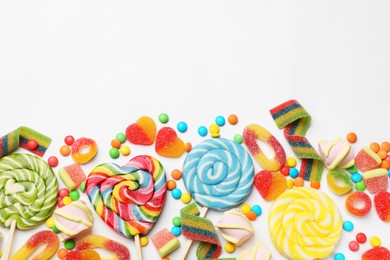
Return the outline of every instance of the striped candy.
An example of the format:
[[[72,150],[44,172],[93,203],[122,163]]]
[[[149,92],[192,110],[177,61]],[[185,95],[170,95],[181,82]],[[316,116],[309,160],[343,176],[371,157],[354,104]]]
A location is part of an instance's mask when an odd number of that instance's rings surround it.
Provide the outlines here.
[[[102,164],[93,169],[86,181],[86,188],[89,199],[93,205],[98,215],[113,229],[118,233],[124,236],[131,238],[140,234],[147,234],[160,214],[163,206],[166,192],[166,178],[164,169],[160,162],[156,159],[150,156],[141,155],[130,160],[127,164],[122,167],[115,164]]]
[[[296,100],[290,100],[270,110],[270,112],[275,122],[279,129],[284,128],[284,135],[297,157],[302,159],[299,176],[309,181],[315,180],[320,181],[321,179],[324,164],[321,158],[316,151],[311,145],[308,140],[304,137],[310,125],[311,119],[310,115],[307,112]]]
[[[0,138],[0,158],[10,154],[18,148],[20,147],[26,149],[35,154],[39,156],[43,156],[51,142],[50,138],[46,136],[41,134],[38,132],[27,127],[22,126],[15,130]],[[26,147],[29,140],[34,140],[39,144],[35,150],[30,150]]]
[[[11,225],[12,220],[16,220],[18,229],[30,229],[42,223],[53,213],[57,200],[58,185],[57,180],[52,170],[44,160],[32,155],[15,153],[4,157],[0,159],[0,225],[7,227]]]
[[[252,160],[246,150],[240,145],[232,141],[222,138],[205,140],[192,149],[186,158],[183,167],[183,177],[186,188],[191,193],[194,200],[201,205],[210,208],[218,210],[228,210],[243,202],[250,192],[253,186],[253,181],[254,169]]]
[[[282,255],[289,259],[321,259],[325,258],[332,253],[340,238],[342,230],[342,219],[338,209],[330,197],[318,190],[310,188],[301,187],[290,190],[282,194],[275,200],[270,209],[270,213],[268,217],[268,222],[269,232],[274,245]]]

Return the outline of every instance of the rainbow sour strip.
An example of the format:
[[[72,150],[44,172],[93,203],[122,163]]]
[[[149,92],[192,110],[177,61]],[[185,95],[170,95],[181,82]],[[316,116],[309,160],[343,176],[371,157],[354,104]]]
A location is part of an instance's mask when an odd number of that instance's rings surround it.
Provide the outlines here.
[[[182,223],[181,227],[183,235],[192,240],[201,241],[197,249],[196,254],[198,259],[212,259],[217,258],[220,256],[222,248],[220,243],[215,229],[211,221],[205,218],[199,217],[199,211],[195,203],[192,203],[187,206],[181,209],[180,213],[181,217]]]
[[[28,127],[22,126],[2,137],[0,137],[0,158],[10,154],[20,147],[26,149],[35,154],[42,157],[46,151],[51,142],[51,138],[48,137]],[[34,140],[38,143],[38,147],[34,150],[29,150],[26,143],[30,140]]]
[[[302,160],[300,169],[299,176],[310,181],[315,180],[320,181],[323,169],[324,169],[324,164],[320,156],[305,137],[304,137],[310,125],[311,119],[310,115],[307,112],[296,100],[289,100],[270,110],[270,112],[278,128],[280,129],[284,128],[284,135],[296,156]]]

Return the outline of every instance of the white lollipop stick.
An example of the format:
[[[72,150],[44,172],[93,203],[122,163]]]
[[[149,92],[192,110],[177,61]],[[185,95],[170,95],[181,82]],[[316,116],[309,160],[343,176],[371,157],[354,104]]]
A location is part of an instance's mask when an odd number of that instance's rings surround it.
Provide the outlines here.
[[[139,235],[137,235],[133,238],[135,238],[136,250],[137,258],[138,260],[142,260],[143,259],[142,257],[142,253],[141,248],[140,239]]]
[[[17,223],[15,219],[13,219],[10,226],[10,232],[8,240],[7,247],[6,247],[4,255],[2,259],[4,260],[8,260],[9,258],[12,245],[14,235],[16,227],[16,223]]]
[[[188,239],[186,243],[185,250],[181,258],[181,260],[185,260],[188,253],[192,244],[193,240],[189,239]],[[208,210],[208,207],[203,207],[200,213],[199,217],[200,217],[204,218]]]

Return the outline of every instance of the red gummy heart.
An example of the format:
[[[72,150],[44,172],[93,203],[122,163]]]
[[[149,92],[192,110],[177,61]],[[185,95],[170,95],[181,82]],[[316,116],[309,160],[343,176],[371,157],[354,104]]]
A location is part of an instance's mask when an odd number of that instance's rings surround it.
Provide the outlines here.
[[[387,222],[389,222],[390,220],[390,193],[386,191],[379,191],[374,197],[374,203],[377,213],[382,221]]]
[[[363,253],[361,260],[386,260],[390,259],[390,252],[387,248],[383,247],[375,247]]]
[[[156,139],[155,149],[158,154],[162,156],[174,158],[179,157],[184,153],[185,149],[185,145],[183,141],[178,137],[174,129],[173,129],[169,127],[163,127],[158,131]]]
[[[150,145],[154,143],[156,132],[156,125],[153,119],[147,116],[144,116],[139,118],[136,122],[128,126],[126,130],[126,139],[130,142],[134,144],[145,145]]]
[[[256,188],[259,192],[262,197],[266,200],[273,200],[276,198],[286,190],[287,186],[287,181],[285,177],[285,176],[278,172],[273,173],[267,170],[263,170],[259,172],[254,176],[254,184]]]

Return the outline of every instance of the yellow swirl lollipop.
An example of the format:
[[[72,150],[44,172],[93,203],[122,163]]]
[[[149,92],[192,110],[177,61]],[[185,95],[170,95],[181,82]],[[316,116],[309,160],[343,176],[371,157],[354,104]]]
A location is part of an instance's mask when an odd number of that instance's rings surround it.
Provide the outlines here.
[[[282,194],[273,202],[268,219],[270,236],[275,246],[282,255],[290,259],[321,259],[326,257],[332,253],[340,238],[342,230],[342,219],[338,209],[330,197],[318,190],[310,188],[301,187],[290,190]]]

